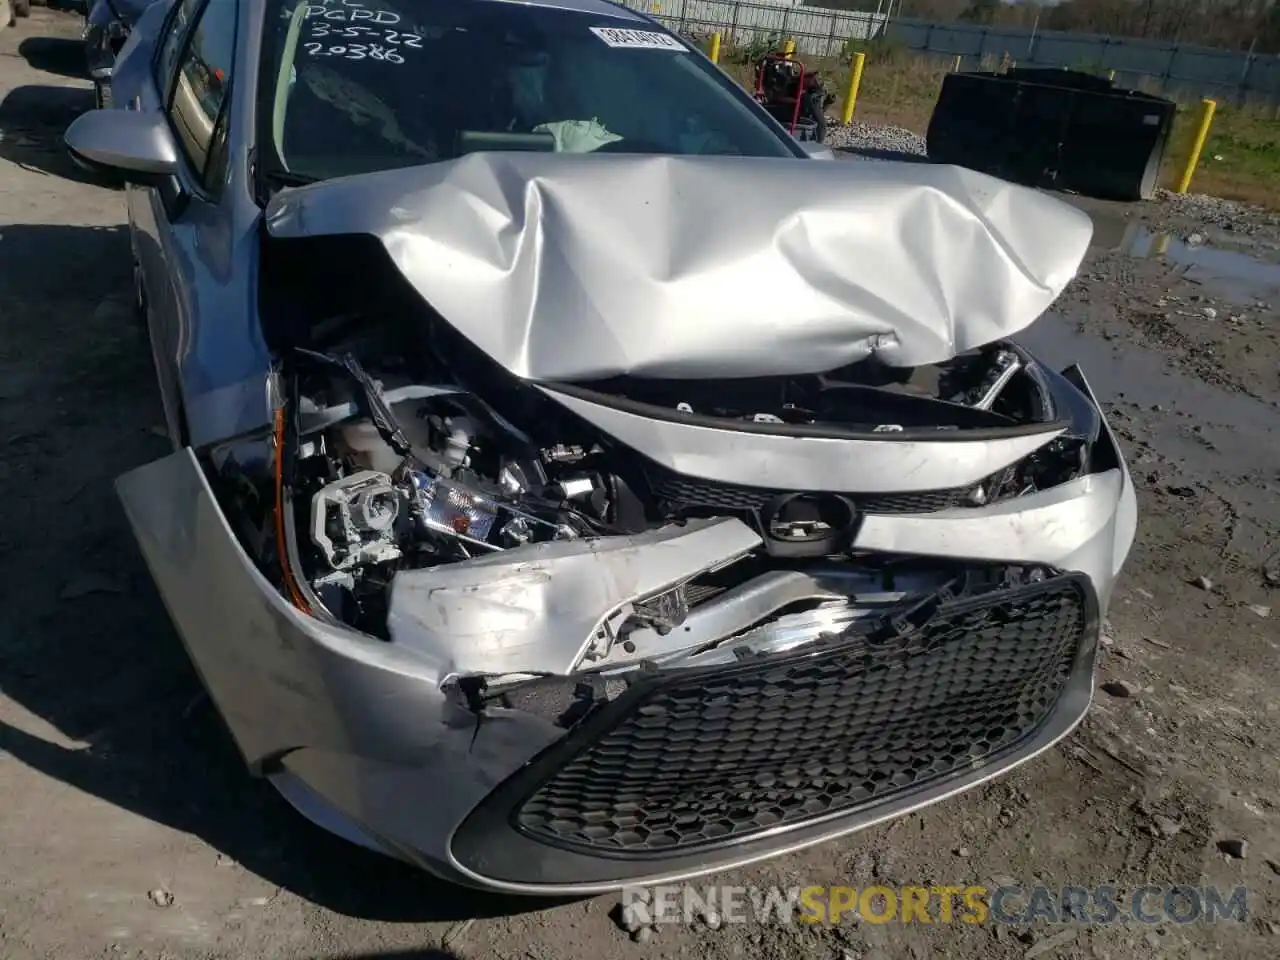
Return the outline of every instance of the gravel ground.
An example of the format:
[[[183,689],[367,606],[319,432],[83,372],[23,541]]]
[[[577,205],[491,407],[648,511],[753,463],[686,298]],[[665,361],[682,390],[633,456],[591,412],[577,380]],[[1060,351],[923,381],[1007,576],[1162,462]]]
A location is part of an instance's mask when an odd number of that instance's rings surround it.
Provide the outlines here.
[[[925,138],[901,127],[879,126],[856,121],[848,125],[836,124],[829,126],[825,142],[830,148],[868,159],[901,159],[924,158],[927,154]]]
[[[0,850],[0,956],[154,960],[439,957],[521,960],[662,958],[813,960],[1272,958],[1280,954],[1280,676],[1278,439],[1280,291],[1200,272],[1172,256],[1234,255],[1268,259],[1280,245],[1275,219],[1201,200],[1164,201],[1142,208],[1080,202],[1096,220],[1098,245],[1058,306],[1026,334],[1029,345],[1052,363],[1079,361],[1110,412],[1140,490],[1140,533],[1109,615],[1098,699],[1082,727],[1061,746],[996,783],[853,837],[716,878],[726,884],[1114,884],[1128,892],[1145,883],[1249,887],[1248,922],[1061,927],[1044,921],[1026,926],[847,922],[833,927],[790,924],[666,927],[634,939],[617,924],[613,897],[557,904],[506,901],[449,889],[409,869],[345,845],[307,826],[266,787],[247,778],[191,672],[129,535],[109,484],[117,474],[166,452],[146,345],[128,321],[128,242],[120,193],[86,181],[59,148],[60,129],[91,101],[78,69],[77,20],[42,9],[0,35],[0,490]],[[1159,230],[1173,235],[1168,258],[1138,259],[1129,253],[1137,237]],[[904,148],[892,131],[875,143]]]

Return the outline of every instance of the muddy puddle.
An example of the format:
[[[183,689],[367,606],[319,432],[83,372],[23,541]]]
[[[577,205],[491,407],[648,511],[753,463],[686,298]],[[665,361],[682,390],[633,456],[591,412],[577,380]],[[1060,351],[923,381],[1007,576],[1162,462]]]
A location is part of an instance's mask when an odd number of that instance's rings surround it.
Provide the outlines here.
[[[1094,215],[1094,245],[1138,259],[1162,259],[1178,267],[1183,277],[1221,299],[1242,306],[1280,303],[1280,251],[1272,246],[1255,242],[1246,247],[1245,242],[1224,232],[1209,229],[1185,235],[1155,231],[1138,221]]]
[[[1108,340],[1078,331],[1073,323],[1050,312],[1021,334],[1018,339],[1045,362],[1059,369],[1077,362],[1102,405],[1117,403],[1130,419],[1143,421],[1143,432],[1157,451],[1180,462],[1188,476],[1208,482],[1223,474],[1238,476],[1274,474],[1280,433],[1280,417],[1271,405],[1246,394],[1225,390],[1184,375],[1168,367],[1163,356],[1132,345]],[[1113,418],[1113,426],[1124,427],[1125,420]],[[1218,454],[1206,459],[1206,449]]]

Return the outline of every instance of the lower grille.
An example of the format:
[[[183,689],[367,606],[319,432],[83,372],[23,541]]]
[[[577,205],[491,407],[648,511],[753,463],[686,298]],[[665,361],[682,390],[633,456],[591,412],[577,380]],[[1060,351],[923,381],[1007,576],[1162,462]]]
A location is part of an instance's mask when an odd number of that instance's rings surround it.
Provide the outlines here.
[[[577,747],[513,812],[512,824],[525,835],[549,845],[612,857],[661,856],[739,841],[763,831],[869,805],[961,772],[1011,749],[1034,732],[1055,705],[1092,620],[1087,580],[1066,574],[1033,584],[943,603],[916,627],[884,624],[863,635],[840,637],[792,655],[759,657],[717,670],[665,671],[638,684],[576,732]]]

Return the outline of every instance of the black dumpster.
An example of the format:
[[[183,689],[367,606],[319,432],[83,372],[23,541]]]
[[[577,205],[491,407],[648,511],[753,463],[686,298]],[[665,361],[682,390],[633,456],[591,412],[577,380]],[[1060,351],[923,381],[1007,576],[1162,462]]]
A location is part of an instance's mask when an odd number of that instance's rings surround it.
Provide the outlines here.
[[[1175,113],[1173,101],[1132,90],[1116,89],[1110,80],[1077,71],[1025,67],[1000,73],[985,72],[953,73],[946,76],[926,134],[930,160],[961,165],[1029,185],[1051,187],[1107,199],[1134,200],[1149,198],[1154,192]]]

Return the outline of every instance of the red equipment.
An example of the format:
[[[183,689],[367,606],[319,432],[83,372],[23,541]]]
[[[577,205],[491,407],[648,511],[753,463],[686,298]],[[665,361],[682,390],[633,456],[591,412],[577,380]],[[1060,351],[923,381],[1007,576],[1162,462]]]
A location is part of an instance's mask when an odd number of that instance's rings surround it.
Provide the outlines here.
[[[794,59],[790,54],[774,52],[765,55],[756,65],[756,98],[781,120],[786,121],[785,115],[779,116],[779,112],[790,106],[791,110],[789,132],[794,136],[801,111],[805,86],[805,68],[802,62]]]

